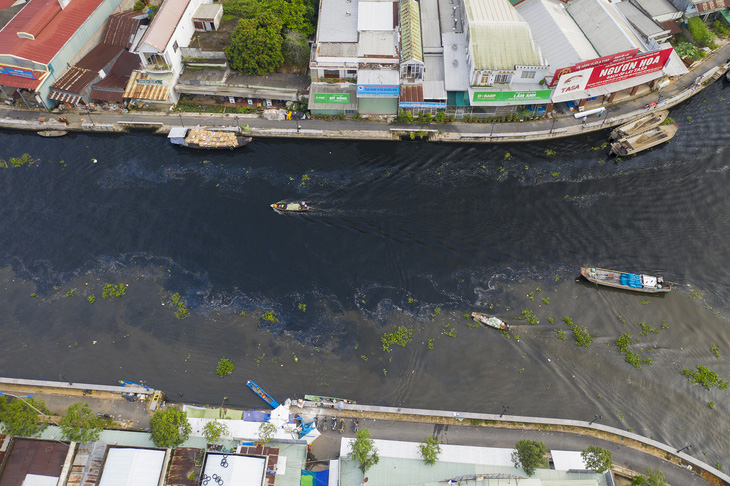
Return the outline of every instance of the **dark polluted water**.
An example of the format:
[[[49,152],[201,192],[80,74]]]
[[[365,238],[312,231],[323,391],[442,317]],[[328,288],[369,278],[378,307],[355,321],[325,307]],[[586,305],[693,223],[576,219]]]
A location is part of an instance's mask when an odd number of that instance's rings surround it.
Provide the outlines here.
[[[597,413],[605,423],[678,446],[693,444],[692,454],[708,463],[730,465],[730,391],[691,384],[680,372],[701,365],[729,380],[730,244],[730,151],[727,128],[730,110],[730,89],[718,82],[670,113],[681,129],[669,145],[620,161],[606,158],[605,133],[535,144],[450,144],[259,140],[236,152],[194,152],[171,146],[165,138],[142,133],[101,137],[78,134],[52,140],[17,132],[0,132],[0,159],[31,154],[35,165],[0,170],[0,366],[6,376],[109,384],[121,379],[144,381],[183,401],[217,404],[226,395],[231,406],[256,407],[264,405],[243,384],[251,377],[279,399],[310,394],[344,396],[365,403],[499,413],[506,404],[511,414],[591,420]],[[676,291],[660,296],[627,293],[575,281],[582,264],[657,274],[678,284]],[[475,309],[496,314],[514,326],[510,336],[476,326],[464,316]],[[623,332],[632,334],[631,351],[652,362],[632,367],[613,343]],[[313,209],[307,214],[281,215],[268,206],[279,200],[305,200]],[[399,327],[412,330],[412,342],[384,352],[381,338]],[[564,318],[587,330],[594,340],[589,347],[577,346]],[[225,379],[213,375],[218,359],[232,359],[236,370]],[[104,284],[125,284],[124,296],[102,299]]]

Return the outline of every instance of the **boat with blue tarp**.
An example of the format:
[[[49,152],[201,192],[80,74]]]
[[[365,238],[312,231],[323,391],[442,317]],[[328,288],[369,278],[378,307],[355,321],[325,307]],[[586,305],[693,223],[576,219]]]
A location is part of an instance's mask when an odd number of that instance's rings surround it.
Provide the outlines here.
[[[669,292],[671,289],[671,284],[664,281],[662,277],[657,277],[649,275],[618,271],[592,267],[581,267],[581,275],[590,282],[602,285],[629,290],[648,293],[656,293]]]
[[[142,383],[135,382],[124,380],[120,380],[119,383],[123,386],[135,386],[142,387],[146,389],[152,389],[152,388]]]
[[[265,391],[258,385],[252,380],[248,380],[246,384],[248,388],[249,388],[268,404],[275,409],[281,405],[275,400]]]

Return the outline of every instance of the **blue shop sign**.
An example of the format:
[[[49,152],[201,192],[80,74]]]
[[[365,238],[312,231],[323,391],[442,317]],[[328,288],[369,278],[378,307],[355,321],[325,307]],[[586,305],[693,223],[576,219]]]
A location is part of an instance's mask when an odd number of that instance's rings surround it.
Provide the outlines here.
[[[30,71],[7,67],[8,66],[0,66],[0,74],[2,74],[14,76],[21,77],[29,79],[36,79],[32,72]]]
[[[386,96],[399,97],[399,85],[365,85],[357,84],[357,96]]]

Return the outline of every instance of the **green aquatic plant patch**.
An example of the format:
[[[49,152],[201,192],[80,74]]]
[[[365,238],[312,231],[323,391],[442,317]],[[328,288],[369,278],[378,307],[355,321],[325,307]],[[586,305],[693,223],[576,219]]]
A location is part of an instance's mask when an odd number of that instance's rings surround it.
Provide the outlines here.
[[[103,291],[102,298],[105,299],[114,298],[118,298],[122,296],[126,293],[126,288],[125,284],[121,283],[116,286],[112,284],[107,284],[103,287]]]
[[[709,370],[705,365],[697,365],[697,370],[685,369],[680,372],[680,374],[688,378],[689,381],[694,384],[700,384],[708,390],[711,390],[713,386],[717,386],[720,389],[724,390],[728,388],[728,380],[720,378],[717,372]]]
[[[399,326],[393,333],[386,332],[381,339],[383,350],[385,352],[390,352],[392,345],[397,345],[403,348],[412,341],[413,329],[409,327]]]

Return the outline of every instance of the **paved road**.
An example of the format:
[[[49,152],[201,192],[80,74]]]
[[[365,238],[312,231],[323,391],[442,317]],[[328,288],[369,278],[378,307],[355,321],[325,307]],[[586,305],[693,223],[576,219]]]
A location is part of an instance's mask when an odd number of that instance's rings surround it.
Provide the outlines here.
[[[369,429],[375,439],[398,440],[416,442],[422,442],[425,437],[433,433],[442,444],[513,448],[516,442],[522,439],[536,440],[545,443],[548,450],[583,450],[592,444],[613,451],[613,463],[641,473],[647,467],[663,470],[668,484],[675,486],[703,486],[709,484],[704,479],[685,469],[656,457],[616,443],[596,438],[566,433],[537,430],[522,430],[488,427],[462,426],[360,419],[360,427]],[[342,435],[337,432],[328,430],[312,444],[312,453],[317,460],[325,460],[338,457],[341,437],[354,437],[349,419],[347,425],[348,431]]]

